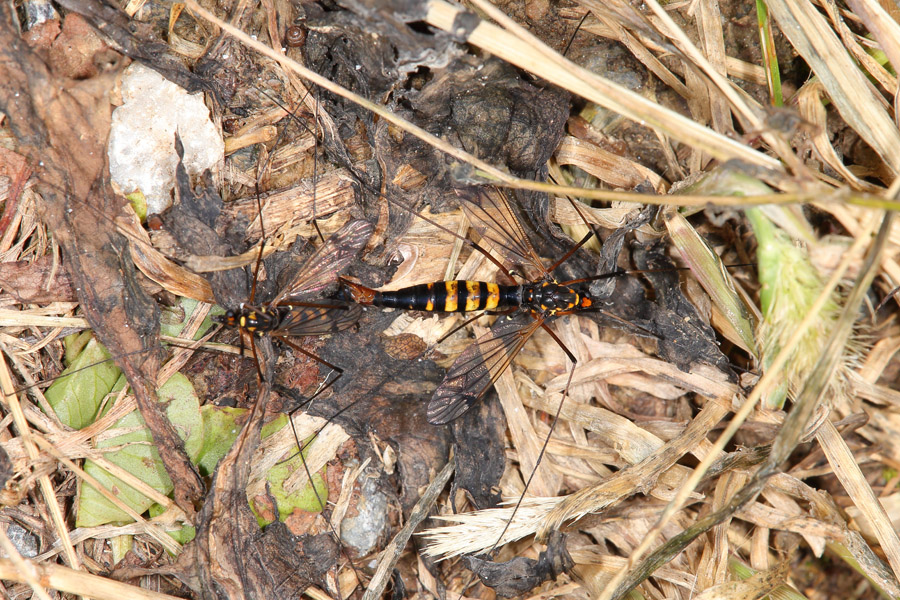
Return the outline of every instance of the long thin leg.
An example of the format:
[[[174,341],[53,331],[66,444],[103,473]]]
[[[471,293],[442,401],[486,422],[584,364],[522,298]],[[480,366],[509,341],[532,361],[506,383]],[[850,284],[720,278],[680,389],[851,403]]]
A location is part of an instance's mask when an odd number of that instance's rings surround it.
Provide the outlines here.
[[[254,361],[260,381],[265,381],[265,375],[262,368],[260,359],[256,349],[256,345],[252,334],[248,334],[249,344]],[[240,344],[241,356],[243,356],[244,350],[244,333],[243,330],[240,334]]]
[[[439,338],[436,343],[439,344],[455,333],[460,330],[484,316],[485,312],[482,311],[477,314],[470,317],[450,330]]]
[[[301,443],[293,422],[291,414],[288,418],[301,460],[312,490],[320,507],[323,511],[326,505],[313,482],[312,474],[302,452],[318,438],[318,433],[314,434],[307,444]],[[337,373],[337,377],[318,389],[310,399],[310,402],[330,387],[340,378],[344,371],[340,368],[317,356],[285,338],[281,338],[281,341],[293,349],[323,365],[328,367]],[[328,524],[332,534],[339,545],[356,577],[359,586],[364,584],[361,574],[357,569],[343,547],[339,535],[328,519]],[[328,418],[326,425],[342,413],[347,409],[342,409]],[[292,456],[284,460],[291,460]]]
[[[557,335],[549,326],[546,322],[541,322],[540,325],[554,340],[566,354],[573,364],[577,364],[577,360],[573,353],[571,352]]]
[[[574,246],[562,257],[550,266],[546,271],[551,272],[568,259],[580,248],[590,240],[594,235],[593,231],[590,231]]]
[[[454,327],[448,332],[441,336],[436,342],[438,345],[455,333],[481,318],[486,314],[498,315],[500,316],[514,314],[518,309],[518,307],[513,307],[509,309],[500,311],[482,311],[475,315],[466,319],[464,322]]]
[[[317,91],[313,93],[313,89],[318,90],[318,87],[310,84],[305,93],[298,103],[296,109],[292,110],[282,104],[280,100],[262,90],[259,91],[288,113],[288,117],[313,136],[316,141],[316,149],[318,146],[318,137],[319,109],[320,105]],[[316,195],[318,172],[318,154],[314,148],[313,157],[313,167],[312,182],[313,186],[312,213],[313,213],[312,222],[313,226],[316,231],[320,241],[324,242],[325,238],[318,224],[318,218],[316,208]],[[311,128],[297,116],[308,95],[313,95],[315,108],[314,121],[314,126]],[[280,133],[278,138],[275,143],[276,148],[286,129]]]
[[[310,401],[322,393],[330,387],[340,378],[344,371],[341,368],[334,365],[301,347],[285,338],[281,338],[281,341],[296,351],[331,369],[333,372],[338,373],[336,377],[325,385],[320,387],[310,399]]]
[[[330,373],[326,378],[326,383],[320,386],[316,391],[309,399],[307,406],[317,397],[333,385],[343,374],[343,369],[334,365],[285,338],[281,338],[282,342],[290,347],[294,350],[323,365],[331,369],[332,373],[338,373],[335,378],[329,381]],[[295,430],[294,436],[299,448],[303,449]],[[292,429],[294,423],[291,421]]]
[[[256,292],[257,284],[264,254],[264,250],[266,237],[264,227],[262,208],[262,204],[260,194],[259,178],[257,178],[255,185],[257,207],[260,223],[260,229],[261,235],[260,240],[260,248],[254,269],[253,279],[249,299],[250,305],[254,304]]]
[[[316,146],[313,150],[313,186],[312,211],[313,215],[312,222],[315,229],[321,241],[324,243],[325,239],[319,227],[316,206],[316,195],[318,172],[318,140],[319,108],[320,106],[317,92],[313,95],[315,106],[315,110],[312,133],[316,142]],[[312,90],[312,87],[308,92]]]
[[[506,522],[503,529],[495,542],[487,552],[488,556],[492,555],[501,543],[523,502],[525,495],[533,480],[545,454],[552,434],[558,421],[563,406],[567,398],[577,362],[576,358],[558,336],[544,321],[539,324],[549,334],[565,353],[572,362],[571,368],[558,406],[551,421],[549,432],[542,445],[533,468],[525,483],[524,488],[515,505],[509,518]],[[457,600],[461,600],[465,591],[474,579],[471,579],[464,587]],[[479,570],[477,567],[473,572],[473,577],[479,576]]]

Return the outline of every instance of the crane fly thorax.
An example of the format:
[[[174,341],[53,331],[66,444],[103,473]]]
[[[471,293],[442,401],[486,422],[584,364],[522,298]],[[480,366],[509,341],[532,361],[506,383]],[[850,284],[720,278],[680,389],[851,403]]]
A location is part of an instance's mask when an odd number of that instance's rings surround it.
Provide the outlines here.
[[[593,303],[590,295],[572,286],[557,283],[553,281],[545,281],[536,283],[524,285],[522,293],[522,306],[537,312],[551,316],[556,314],[570,312],[590,308]]]
[[[242,305],[239,309],[230,309],[224,315],[215,317],[212,319],[227,328],[237,328],[259,336],[276,328],[280,320],[280,316],[277,312],[262,308]]]

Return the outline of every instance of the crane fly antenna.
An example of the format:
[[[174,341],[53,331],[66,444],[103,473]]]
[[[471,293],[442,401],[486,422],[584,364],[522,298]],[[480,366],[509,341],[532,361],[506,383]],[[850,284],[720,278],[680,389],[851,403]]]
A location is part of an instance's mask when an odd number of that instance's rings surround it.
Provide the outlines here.
[[[319,93],[319,88],[313,84],[307,84],[304,94],[299,101],[296,109],[290,109],[279,99],[261,89],[257,88],[260,93],[285,111],[288,118],[312,136],[315,141],[315,146],[313,151],[312,196],[312,224],[321,242],[326,240],[318,224],[318,217],[316,207],[316,199],[318,175],[318,152],[314,149],[318,147],[319,122],[320,118],[319,112],[320,108]],[[315,110],[314,115],[314,125],[311,129],[297,114],[309,95],[313,98]],[[286,134],[286,128],[279,132],[279,140]]]
[[[585,22],[587,18],[590,13],[589,9],[581,18],[578,23],[575,30],[570,38],[567,43],[562,53],[562,56],[566,56],[582,26]]]
[[[312,133],[315,141],[313,152],[313,187],[312,202],[313,212],[312,223],[321,241],[324,242],[325,239],[318,225],[318,217],[316,208],[318,172],[318,145],[319,119],[320,117],[319,112],[320,106],[318,92],[318,87],[308,89],[307,93],[310,93],[310,89],[314,89],[317,91],[313,95],[315,109]]]

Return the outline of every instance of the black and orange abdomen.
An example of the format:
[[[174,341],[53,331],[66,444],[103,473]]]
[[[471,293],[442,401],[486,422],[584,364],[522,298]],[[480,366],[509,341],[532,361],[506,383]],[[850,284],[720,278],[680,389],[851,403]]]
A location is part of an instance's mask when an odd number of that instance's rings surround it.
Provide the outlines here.
[[[521,301],[521,286],[504,286],[486,282],[462,280],[458,280],[421,284],[393,291],[379,292],[345,280],[342,282],[355,302],[381,307],[438,312],[467,312],[479,310],[491,310],[518,307]]]

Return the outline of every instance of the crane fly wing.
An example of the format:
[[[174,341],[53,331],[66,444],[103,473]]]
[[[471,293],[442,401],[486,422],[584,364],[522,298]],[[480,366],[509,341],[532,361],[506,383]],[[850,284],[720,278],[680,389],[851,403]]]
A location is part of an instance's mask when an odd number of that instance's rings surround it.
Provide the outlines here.
[[[430,423],[436,425],[445,424],[459,417],[477,403],[508,366],[544,319],[523,314],[511,319],[500,320],[487,332],[466,348],[457,358],[448,371],[443,381],[436,390],[427,408],[427,418]]]
[[[308,336],[320,336],[335,333],[346,329],[354,325],[359,319],[363,311],[363,306],[355,305],[336,305],[332,307],[318,306],[314,307],[302,306],[281,305],[277,309],[289,311],[277,328],[271,333],[275,336],[295,336],[299,337]]]
[[[359,254],[374,231],[374,225],[364,220],[352,220],[328,238],[300,268],[294,277],[272,303],[273,305],[288,304],[310,299],[337,281],[337,277]]]
[[[534,271],[527,276],[537,275],[536,279],[543,277],[547,272],[542,262],[529,241],[527,236],[518,219],[513,212],[506,196],[502,191],[494,187],[482,187],[457,190],[461,206],[472,226],[480,235],[490,249],[508,262]]]

